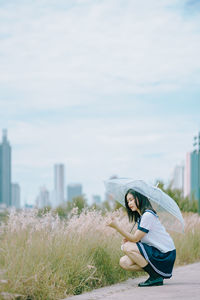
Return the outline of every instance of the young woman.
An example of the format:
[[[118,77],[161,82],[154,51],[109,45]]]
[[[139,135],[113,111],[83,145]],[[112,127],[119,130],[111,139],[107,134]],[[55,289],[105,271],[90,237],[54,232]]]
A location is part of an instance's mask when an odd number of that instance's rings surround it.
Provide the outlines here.
[[[137,229],[134,234],[129,233],[119,226],[113,218],[107,225],[115,229],[124,237],[122,247],[125,254],[120,260],[120,265],[123,269],[133,271],[145,270],[149,274],[149,278],[146,281],[139,284],[140,287],[163,285],[163,278],[171,278],[176,255],[176,251],[174,243],[172,239],[160,222],[159,219],[148,198],[130,188],[125,195],[125,203],[130,223],[134,220],[137,225]]]

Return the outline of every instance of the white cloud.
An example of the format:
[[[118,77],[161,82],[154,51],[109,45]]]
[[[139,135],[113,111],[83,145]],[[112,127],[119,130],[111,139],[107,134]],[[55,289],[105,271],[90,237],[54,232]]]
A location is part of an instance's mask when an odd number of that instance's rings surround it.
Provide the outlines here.
[[[167,5],[173,5],[173,1],[165,1],[159,2],[154,0],[148,1],[128,1],[124,2],[112,0],[108,1],[83,1],[83,5],[65,9],[52,9],[51,5],[57,6],[52,0],[49,7],[47,2],[18,5],[4,9],[1,15],[5,15],[2,22],[1,33],[11,36],[1,40],[1,51],[0,62],[1,66],[0,83],[14,89],[16,94],[20,92],[30,99],[28,103],[24,98],[20,100],[23,106],[34,108],[44,108],[48,105],[49,109],[68,105],[72,102],[76,104],[87,100],[81,98],[81,93],[105,93],[116,94],[120,92],[125,93],[145,93],[175,90],[186,84],[190,84],[195,77],[199,82],[199,74],[197,75],[200,65],[199,61],[200,41],[198,29],[200,23],[195,19],[184,19],[177,10],[167,9]],[[181,1],[174,1],[174,5]]]

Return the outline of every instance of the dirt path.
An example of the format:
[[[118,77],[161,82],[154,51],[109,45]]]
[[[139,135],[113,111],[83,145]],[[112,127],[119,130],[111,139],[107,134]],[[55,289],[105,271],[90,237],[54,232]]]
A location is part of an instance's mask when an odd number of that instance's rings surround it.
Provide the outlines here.
[[[130,279],[122,283],[117,284],[107,287],[98,289],[91,292],[76,296],[65,298],[68,300],[112,300],[143,300],[168,299],[195,300],[200,299],[200,262],[175,268],[172,278],[164,281],[164,286],[139,288],[137,284],[148,277],[144,277],[135,279]]]

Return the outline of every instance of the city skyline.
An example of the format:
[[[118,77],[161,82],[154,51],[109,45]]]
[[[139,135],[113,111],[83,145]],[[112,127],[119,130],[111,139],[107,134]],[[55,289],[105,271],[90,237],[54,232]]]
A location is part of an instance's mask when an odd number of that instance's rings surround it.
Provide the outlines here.
[[[171,176],[175,166],[185,160],[186,153],[192,151],[193,136],[200,130],[200,62],[199,58],[200,46],[200,10],[199,1],[173,0],[158,1],[154,0],[128,1],[112,0],[34,1],[30,3],[21,0],[17,1],[1,1],[0,6],[0,41],[1,45],[0,60],[0,128],[7,128],[13,152],[12,180],[20,183],[22,204],[34,202],[40,186],[44,184],[49,191],[54,185],[53,170],[54,163],[62,162],[66,167],[66,184],[73,182],[82,182],[83,192],[90,199],[97,194],[104,198],[104,180],[115,174],[121,177],[131,177],[135,179],[143,179],[152,183],[160,179],[167,182]]]
[[[40,208],[48,206],[56,207],[65,203],[68,201],[72,201],[73,197],[81,196],[82,195],[87,197],[82,191],[82,184],[77,182],[66,183],[65,178],[65,165],[61,163],[57,163],[53,165],[54,186],[50,190],[46,188],[45,184],[39,187],[39,193],[32,204],[32,205]],[[185,160],[174,166],[173,171],[169,179],[172,188],[181,190],[184,197],[188,196],[192,200],[194,196],[199,201],[198,183],[199,179],[199,170],[198,165],[199,161],[200,131],[195,137],[194,135],[193,151],[185,153]],[[20,202],[20,195],[21,191],[18,183],[12,183],[11,180],[12,175],[11,172],[12,167],[11,158],[11,154],[12,148],[7,138],[7,129],[3,129],[2,133],[2,144],[0,144],[0,152],[1,156],[0,165],[0,176],[2,183],[5,182],[6,187],[10,183],[10,191],[4,191],[1,187],[2,194],[7,195],[1,198],[6,198],[1,203],[7,206],[13,206],[17,208],[23,207],[23,205],[31,204],[25,202],[21,207]],[[100,195],[91,194],[92,201],[89,200],[89,204],[100,202],[95,200],[96,198],[101,199]],[[116,174],[109,178],[119,177]],[[4,168],[8,169],[5,174]],[[11,199],[7,199],[9,195]],[[104,193],[105,199],[106,201],[106,196]],[[10,167],[10,171],[8,171]]]

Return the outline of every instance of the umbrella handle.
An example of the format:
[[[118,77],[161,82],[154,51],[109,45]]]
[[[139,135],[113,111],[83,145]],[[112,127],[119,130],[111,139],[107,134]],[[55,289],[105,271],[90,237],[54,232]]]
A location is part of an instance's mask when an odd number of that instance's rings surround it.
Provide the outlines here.
[[[136,221],[132,227],[131,232],[130,230],[130,234],[134,228],[136,224]]]
[[[159,186],[159,182],[158,181],[155,187],[157,188]]]

